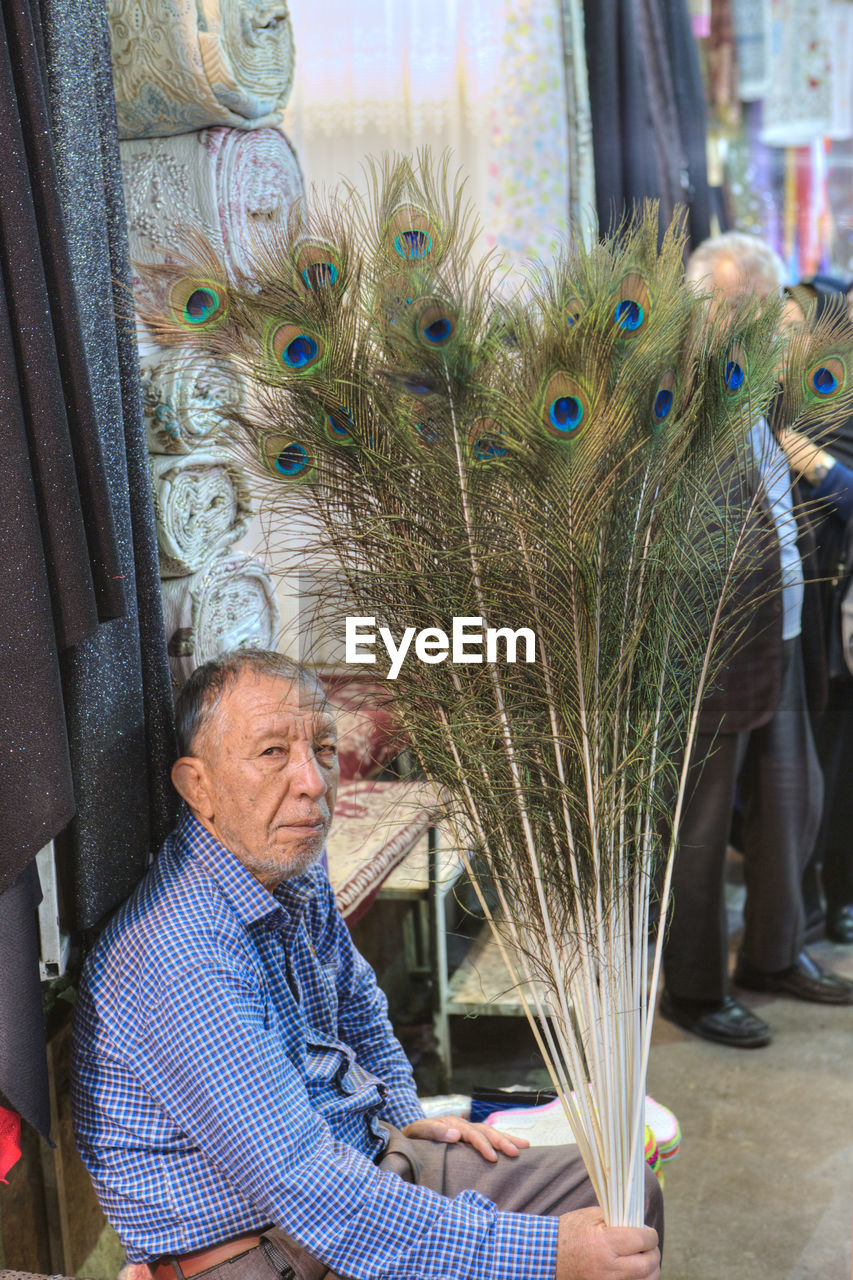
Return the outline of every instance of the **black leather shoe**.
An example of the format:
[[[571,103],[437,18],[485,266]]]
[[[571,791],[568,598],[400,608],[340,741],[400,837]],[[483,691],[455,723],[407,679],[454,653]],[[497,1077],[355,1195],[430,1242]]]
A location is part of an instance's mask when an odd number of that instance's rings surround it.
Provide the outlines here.
[[[729,995],[719,1002],[680,999],[665,991],[661,995],[660,1011],[663,1016],[684,1029],[710,1041],[732,1047],[751,1048],[764,1046],[770,1042],[772,1034],[768,1025]]]
[[[834,942],[845,944],[853,944],[853,904],[846,904],[838,908],[827,910],[826,923],[826,934]]]
[[[742,960],[738,961],[733,980],[738,986],[751,990],[778,994],[816,1003],[846,1005],[853,1004],[853,984],[839,975],[824,970],[807,952],[802,951],[792,966],[780,972],[768,973],[757,969]]]

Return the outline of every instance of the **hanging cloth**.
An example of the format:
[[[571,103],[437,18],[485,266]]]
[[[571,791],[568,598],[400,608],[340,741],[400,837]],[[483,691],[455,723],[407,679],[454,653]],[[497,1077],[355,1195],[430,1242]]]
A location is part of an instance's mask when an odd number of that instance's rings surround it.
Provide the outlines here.
[[[99,627],[96,633],[63,655],[61,664],[77,811],[61,841],[64,866],[70,874],[72,922],[80,930],[95,926],[133,890],[172,824],[176,805],[168,774],[176,754],[170,679],[159,585],[159,562],[135,338],[130,323],[130,268],[106,21],[101,0],[41,0],[58,191],[63,210],[72,276],[79,307],[80,341],[75,358],[88,369],[93,421],[106,462],[105,488],[114,514],[120,569],[127,597],[126,615]]]
[[[659,199],[663,222],[667,221],[674,207],[681,202],[690,209],[690,234],[694,243],[708,234],[709,210],[705,155],[705,97],[686,0],[586,0],[584,7],[594,151],[596,202],[602,231],[613,226],[646,199]]]
[[[100,621],[120,616],[125,606],[122,576],[86,364],[78,358],[82,343],[57,185],[39,39],[26,6],[3,0],[0,48],[0,133],[4,148],[4,171],[0,199],[0,394],[8,485],[0,517],[0,651],[4,657],[0,697],[4,768],[0,800],[0,889],[11,883],[30,859],[72,816],[74,801],[57,654],[94,633]]]

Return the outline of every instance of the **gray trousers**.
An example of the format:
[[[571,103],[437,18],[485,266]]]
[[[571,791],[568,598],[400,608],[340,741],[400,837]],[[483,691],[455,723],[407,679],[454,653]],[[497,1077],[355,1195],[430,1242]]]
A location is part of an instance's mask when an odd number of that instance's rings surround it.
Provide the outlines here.
[[[485,1161],[470,1145],[438,1143],[423,1139],[409,1139],[392,1127],[388,1147],[378,1163],[381,1170],[395,1173],[407,1182],[428,1187],[452,1198],[465,1189],[476,1189],[506,1211],[556,1216],[597,1203],[576,1147],[544,1147],[523,1149],[515,1159],[501,1155],[495,1164]],[[271,1228],[263,1233],[261,1246],[203,1273],[204,1280],[297,1280],[339,1280],[324,1264],[308,1254],[279,1228]],[[663,1204],[659,1182],[647,1166],[646,1171],[646,1222],[657,1229],[662,1249],[663,1242]]]
[[[664,951],[665,984],[674,997],[719,1002],[727,993],[728,934],[725,901],[725,861],[738,783],[744,816],[743,835],[746,893],[742,957],[753,966],[769,973],[791,966],[803,945],[804,923],[801,878],[818,830],[822,805],[823,783],[807,710],[800,641],[799,637],[784,644],[782,683],[778,707],[768,724],[746,733],[698,736],[672,880],[672,903]]]

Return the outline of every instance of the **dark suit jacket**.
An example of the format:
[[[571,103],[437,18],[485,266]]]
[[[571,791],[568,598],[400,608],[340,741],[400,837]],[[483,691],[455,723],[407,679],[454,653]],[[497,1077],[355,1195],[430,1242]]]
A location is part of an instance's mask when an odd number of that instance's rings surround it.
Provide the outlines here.
[[[768,501],[761,490],[748,536],[747,566],[738,579],[723,619],[730,648],[703,703],[698,730],[705,734],[744,732],[761,726],[771,720],[779,700],[782,669],[782,604],[780,554],[773,518]],[[826,662],[815,537],[808,519],[800,507],[801,499],[796,485],[792,494],[799,533],[798,542],[805,580],[801,638],[809,709],[813,719],[823,711],[827,693]]]

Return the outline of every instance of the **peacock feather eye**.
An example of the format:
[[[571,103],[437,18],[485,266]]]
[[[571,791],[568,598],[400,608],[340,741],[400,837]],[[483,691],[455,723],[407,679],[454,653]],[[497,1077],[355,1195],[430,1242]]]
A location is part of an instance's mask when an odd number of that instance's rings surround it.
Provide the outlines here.
[[[418,310],[416,322],[418,338],[425,347],[436,349],[445,347],[457,336],[458,322],[455,311],[438,300],[432,299],[421,304]]]
[[[846,380],[846,363],[839,357],[829,356],[817,365],[811,368],[806,375],[806,386],[809,392],[824,400],[834,397],[845,388]]]
[[[569,326],[574,326],[580,318],[581,312],[580,300],[577,297],[571,296],[566,303],[564,311],[566,321]]]
[[[652,409],[652,422],[653,428],[658,428],[669,418],[675,403],[676,380],[673,371],[667,371],[661,378],[654,395]]]
[[[546,433],[559,440],[567,440],[577,435],[589,417],[590,411],[589,398],[579,384],[566,373],[559,372],[552,375],[546,385],[543,397],[542,418]]]
[[[296,267],[305,289],[314,290],[325,288],[335,288],[341,280],[340,256],[335,249],[327,245],[309,243],[299,247],[296,253]]]
[[[288,437],[276,435],[266,438],[263,447],[263,458],[272,475],[279,479],[294,483],[303,483],[313,478],[315,471],[315,463],[312,455],[305,445]]]
[[[173,315],[178,323],[187,327],[198,328],[208,327],[220,321],[226,314],[228,302],[226,291],[221,284],[212,281],[195,278],[185,278],[172,285],[169,295],[169,305]]]
[[[334,442],[340,444],[348,444],[353,443],[352,429],[355,425],[350,409],[345,406],[338,406],[326,412],[325,417],[325,424],[327,437]]]
[[[632,338],[638,335],[646,326],[648,322],[650,303],[648,287],[642,276],[637,273],[629,273],[621,280],[614,310],[614,321],[622,338]]]
[[[725,393],[731,396],[737,395],[745,387],[747,379],[747,365],[745,351],[739,342],[733,342],[726,355],[723,367],[723,385]]]
[[[474,462],[480,464],[495,463],[507,455],[508,450],[504,442],[504,433],[500,424],[489,418],[482,418],[475,421],[468,435],[468,444],[471,457]]]
[[[445,434],[446,424],[440,415],[421,410],[413,419],[413,425],[421,444],[435,444],[441,441]]]
[[[270,334],[269,343],[271,351],[276,363],[280,363],[291,372],[302,373],[314,367],[321,361],[325,351],[325,345],[319,337],[294,324],[282,324],[274,328]]]
[[[428,214],[415,206],[405,205],[397,209],[389,221],[386,238],[390,253],[408,263],[423,262],[431,256],[438,244],[434,226]]]

